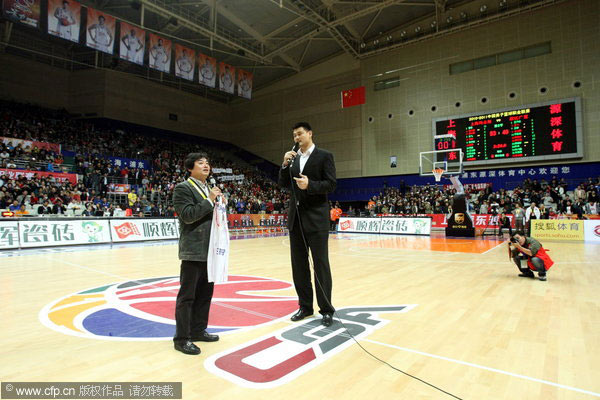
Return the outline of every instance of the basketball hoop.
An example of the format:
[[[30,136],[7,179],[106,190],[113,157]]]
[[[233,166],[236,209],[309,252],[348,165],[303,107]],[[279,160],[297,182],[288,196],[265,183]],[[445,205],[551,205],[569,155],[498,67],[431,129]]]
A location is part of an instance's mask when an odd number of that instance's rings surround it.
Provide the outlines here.
[[[432,171],[433,174],[437,183],[441,181],[441,177],[445,171],[444,170],[443,168],[434,168]]]

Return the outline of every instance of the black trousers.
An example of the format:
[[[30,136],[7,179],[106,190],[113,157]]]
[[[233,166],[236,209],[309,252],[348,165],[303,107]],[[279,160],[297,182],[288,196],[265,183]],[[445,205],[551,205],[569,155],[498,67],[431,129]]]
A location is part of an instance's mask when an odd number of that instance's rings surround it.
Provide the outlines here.
[[[304,233],[304,236],[313,258],[315,282],[315,286],[317,301],[320,314],[333,313],[334,309],[331,302],[332,284],[332,279],[328,255],[328,239],[329,233],[326,231]],[[290,242],[292,269],[294,285],[299,298],[299,307],[307,310],[313,312],[313,290],[311,280],[311,273],[309,263],[309,254],[306,248],[298,220],[298,215],[295,220],[293,229],[290,232]]]
[[[527,260],[527,258],[522,258],[520,252],[512,250],[512,257],[520,272],[525,276],[534,277],[533,271],[526,264],[524,268],[521,265],[521,259]],[[538,257],[532,257],[531,260],[538,273],[539,276],[542,277],[546,276],[546,272],[543,260]]]
[[[182,260],[181,264],[180,281],[180,289],[177,296],[175,312],[176,322],[176,332],[173,341],[178,342],[189,340],[191,337],[198,336],[207,328],[210,308],[214,287],[214,283],[209,283],[207,279],[207,262],[191,261]]]

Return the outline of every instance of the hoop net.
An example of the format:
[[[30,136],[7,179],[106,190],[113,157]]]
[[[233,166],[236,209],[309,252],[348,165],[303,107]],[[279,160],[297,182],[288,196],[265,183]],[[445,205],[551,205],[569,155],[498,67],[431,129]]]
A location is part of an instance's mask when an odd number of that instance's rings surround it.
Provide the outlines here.
[[[435,178],[436,182],[440,182],[441,178],[441,177],[445,171],[444,170],[443,168],[434,168],[432,171],[433,174]]]

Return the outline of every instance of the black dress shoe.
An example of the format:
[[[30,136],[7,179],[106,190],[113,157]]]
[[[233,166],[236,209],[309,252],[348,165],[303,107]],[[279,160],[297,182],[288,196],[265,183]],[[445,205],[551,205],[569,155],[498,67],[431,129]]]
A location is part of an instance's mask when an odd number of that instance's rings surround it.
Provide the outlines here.
[[[219,336],[217,335],[210,334],[206,331],[204,331],[198,336],[193,336],[191,339],[192,342],[200,341],[207,342],[214,342],[219,340]]]
[[[333,322],[332,314],[331,314],[325,313],[327,314],[323,314],[323,318],[322,319],[321,324],[327,327],[331,326]]]
[[[174,348],[179,351],[185,354],[193,355],[197,355],[201,353],[201,352],[200,348],[190,341],[185,341],[183,342],[174,342]]]
[[[313,315],[313,312],[302,308],[301,308],[291,317],[291,321],[295,321],[293,322],[299,321],[309,316]]]

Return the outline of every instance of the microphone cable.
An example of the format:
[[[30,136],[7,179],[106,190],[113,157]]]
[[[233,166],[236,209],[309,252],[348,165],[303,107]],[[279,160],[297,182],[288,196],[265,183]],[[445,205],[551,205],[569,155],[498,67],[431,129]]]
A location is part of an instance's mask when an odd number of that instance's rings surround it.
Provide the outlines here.
[[[313,273],[317,284],[314,286],[318,286],[329,306],[334,310],[333,314],[345,330],[347,335],[349,335],[352,339],[363,351],[374,359],[386,365],[394,370],[423,383],[441,392],[458,400],[463,400],[463,399],[428,382],[401,369],[378,357],[362,346],[359,342],[346,327],[339,316],[336,315],[337,312],[327,297],[323,288],[319,281],[316,273]],[[296,200],[296,217],[298,220],[298,225],[307,254],[310,268],[314,271],[314,263],[312,259],[314,256],[311,251],[309,257],[309,249],[300,217],[300,206],[296,190],[292,172],[292,167],[296,157],[289,161],[287,168],[289,169],[290,183],[294,197]]]

